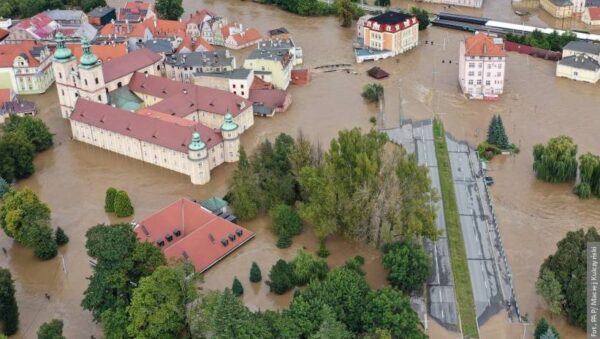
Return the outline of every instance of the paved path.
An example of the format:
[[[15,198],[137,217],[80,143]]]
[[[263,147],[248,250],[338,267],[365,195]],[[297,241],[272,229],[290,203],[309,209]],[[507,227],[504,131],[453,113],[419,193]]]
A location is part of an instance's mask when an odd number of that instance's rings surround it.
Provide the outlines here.
[[[514,296],[512,292],[509,269],[503,253],[502,245],[485,184],[480,162],[474,150],[464,143],[458,142],[451,137],[446,137],[454,182],[454,186],[467,258],[477,314],[477,320],[480,327],[492,316],[505,307],[509,310],[509,315],[512,319],[516,310],[506,306],[514,304]]]
[[[443,326],[451,330],[458,331],[458,317],[456,307],[452,272],[449,255],[445,221],[441,199],[436,205],[437,212],[436,227],[442,231],[442,235],[434,242],[425,239],[425,247],[432,259],[432,271],[428,279],[428,291],[429,313],[431,317],[435,319]],[[402,145],[411,153],[416,152],[418,164],[428,167],[433,187],[441,193],[435,150],[432,125],[430,121],[424,121],[409,125],[405,125],[401,128],[386,130],[391,140]]]

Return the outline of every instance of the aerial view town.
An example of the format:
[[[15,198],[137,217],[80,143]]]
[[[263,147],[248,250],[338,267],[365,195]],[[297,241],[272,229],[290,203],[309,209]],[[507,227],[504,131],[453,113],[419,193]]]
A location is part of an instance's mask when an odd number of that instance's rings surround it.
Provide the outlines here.
[[[406,338],[577,339],[600,337],[600,133],[600,0],[0,0],[0,339],[249,338],[371,339]]]

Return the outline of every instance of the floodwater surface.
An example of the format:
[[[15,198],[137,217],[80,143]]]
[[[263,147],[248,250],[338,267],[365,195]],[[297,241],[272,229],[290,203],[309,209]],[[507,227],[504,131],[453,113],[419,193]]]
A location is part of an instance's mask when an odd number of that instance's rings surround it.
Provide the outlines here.
[[[490,165],[490,173],[496,180],[492,192],[507,255],[513,273],[516,294],[522,311],[533,322],[546,313],[544,302],[535,292],[534,284],[540,265],[546,256],[555,251],[555,244],[569,230],[598,225],[600,204],[599,200],[580,201],[571,192],[572,184],[551,185],[536,181],[531,168],[533,146],[561,133],[573,136],[581,153],[589,151],[600,154],[597,132],[600,128],[600,86],[555,78],[554,63],[513,53],[508,55],[505,94],[496,102],[468,101],[460,92],[458,84],[458,42],[468,34],[444,29],[431,28],[421,34],[421,41],[433,41],[434,45],[424,44],[402,56],[376,63],[392,75],[381,82],[385,89],[385,127],[396,127],[401,118],[421,119],[439,116],[449,132],[474,144],[483,140],[492,114],[501,114],[511,141],[520,146],[521,153],[516,156],[496,158]],[[35,157],[36,174],[18,185],[31,188],[51,207],[53,226],[63,226],[71,240],[55,259],[45,262],[36,261],[30,252],[1,235],[0,245],[8,250],[8,256],[0,256],[0,266],[10,268],[16,283],[21,325],[17,338],[35,338],[39,325],[54,318],[64,318],[66,338],[100,337],[101,331],[88,312],[82,311],[80,304],[91,270],[84,247],[86,230],[95,224],[124,221],[111,219],[103,210],[104,192],[109,185],[128,191],[135,207],[135,219],[142,219],[182,196],[203,199],[226,192],[235,164],[222,165],[212,172],[212,182],[203,186],[191,185],[188,177],[71,140],[68,122],[60,118],[56,91],[53,87],[47,94],[26,98],[38,102],[41,116],[55,135],[55,147]],[[206,7],[262,31],[282,26],[290,30],[296,43],[304,49],[305,68],[336,63],[353,64],[351,72],[314,73],[311,84],[302,87],[292,86],[293,103],[289,110],[272,118],[257,118],[255,126],[242,136],[243,145],[250,151],[261,141],[283,132],[294,135],[300,130],[325,146],[343,128],[370,128],[369,118],[376,116],[377,107],[365,103],[360,96],[362,86],[373,81],[364,74],[374,64],[355,65],[352,48],[356,28],[341,28],[335,18],[301,18],[268,6],[247,1],[183,0],[187,12]],[[282,309],[289,304],[291,293],[275,297],[264,283],[249,284],[248,273],[253,260],[260,265],[265,280],[270,266],[280,258],[291,259],[300,247],[317,250],[317,243],[310,229],[295,238],[292,248],[281,250],[276,248],[268,216],[243,224],[257,233],[257,237],[204,274],[203,289],[228,287],[236,275],[245,286],[244,302],[252,309]],[[328,244],[332,254],[327,261],[333,267],[356,255],[365,257],[368,283],[374,288],[386,285],[386,273],[381,266],[379,252],[371,247],[334,237]],[[539,10],[524,19],[513,14],[509,1],[487,1],[483,10],[452,8],[456,12],[497,18],[513,22],[524,20],[534,24],[554,24]],[[481,327],[482,338],[513,338],[523,333],[523,325],[508,323],[505,313],[500,313]],[[556,317],[551,320],[565,338],[583,338],[585,334]],[[457,336],[430,322],[430,338],[453,338]],[[393,1],[395,7],[413,5],[410,1]],[[250,49],[233,53],[242,58]],[[121,5],[124,1],[108,1],[111,6]],[[426,6],[442,12],[443,6]]]

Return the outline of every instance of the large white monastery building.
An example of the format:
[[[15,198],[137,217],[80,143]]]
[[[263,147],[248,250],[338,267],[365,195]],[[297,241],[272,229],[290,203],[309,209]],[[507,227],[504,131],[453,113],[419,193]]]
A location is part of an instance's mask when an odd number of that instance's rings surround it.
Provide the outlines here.
[[[229,92],[169,80],[160,76],[164,68],[162,57],[146,49],[141,49],[103,64],[91,51],[88,43],[83,40],[83,54],[78,61],[65,45],[64,38],[57,33],[57,48],[54,54],[53,65],[62,116],[70,120],[73,139],[184,174],[189,175],[193,184],[204,184],[210,181],[210,170],[224,162],[237,162],[239,155],[240,135],[254,124],[253,106],[250,101]]]

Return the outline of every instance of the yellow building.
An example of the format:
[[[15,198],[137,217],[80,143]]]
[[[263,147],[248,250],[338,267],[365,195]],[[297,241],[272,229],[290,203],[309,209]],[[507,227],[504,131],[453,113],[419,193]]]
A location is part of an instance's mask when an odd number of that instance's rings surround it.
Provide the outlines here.
[[[541,7],[551,15],[557,18],[564,18],[571,17],[573,14],[574,7],[572,2],[569,0],[541,0],[540,3]]]
[[[259,47],[250,54],[246,59],[244,63],[244,68],[253,70],[255,75],[263,80],[271,83],[276,88],[286,90],[291,80],[291,69],[292,71],[295,56],[293,46],[280,41],[270,40],[259,42]]]

